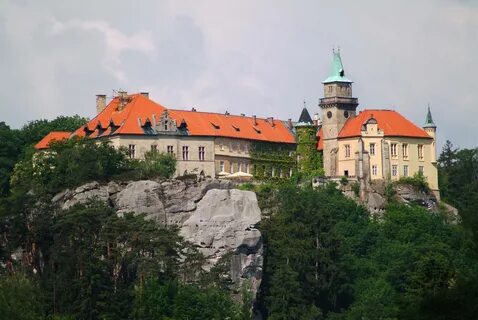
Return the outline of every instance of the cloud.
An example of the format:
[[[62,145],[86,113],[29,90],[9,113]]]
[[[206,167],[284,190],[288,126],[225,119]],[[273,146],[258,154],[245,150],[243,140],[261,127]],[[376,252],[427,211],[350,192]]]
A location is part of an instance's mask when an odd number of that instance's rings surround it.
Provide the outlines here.
[[[439,145],[448,139],[463,147],[475,146],[473,118],[478,116],[475,77],[478,71],[475,55],[478,49],[478,6],[471,1],[433,0],[413,1],[357,1],[307,0],[294,2],[285,0],[239,1],[192,0],[96,1],[73,2],[4,0],[0,7],[0,68],[7,76],[0,79],[0,113],[2,119],[17,127],[28,120],[65,114],[94,115],[94,94],[121,88],[131,91],[149,90],[153,99],[169,107],[197,107],[201,110],[253,114],[285,119],[298,117],[304,98],[312,114],[318,112],[317,101],[322,95],[322,81],[329,71],[332,46],[340,45],[347,74],[354,82],[354,93],[359,99],[361,108],[394,108],[419,125],[424,119],[427,104],[431,103],[434,118],[438,125]]]

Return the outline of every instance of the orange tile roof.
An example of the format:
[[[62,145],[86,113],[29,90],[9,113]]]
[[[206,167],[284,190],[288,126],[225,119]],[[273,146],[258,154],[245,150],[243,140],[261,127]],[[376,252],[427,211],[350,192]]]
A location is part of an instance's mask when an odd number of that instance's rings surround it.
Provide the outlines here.
[[[71,132],[57,131],[53,131],[49,133],[37,143],[34,147],[35,149],[39,150],[43,149],[47,149],[52,142],[55,141],[60,141],[69,138],[71,134]]]
[[[323,149],[323,133],[322,126],[317,133],[317,150],[322,151]]]
[[[264,141],[288,143],[295,143],[295,137],[284,122],[280,120],[270,120],[258,118],[254,121],[253,117],[220,114],[218,113],[199,112],[195,111],[173,110],[169,109],[169,115],[179,123],[185,120],[187,125],[188,132],[194,136],[214,136]]]
[[[187,125],[188,134],[194,136],[213,136],[285,143],[295,143],[295,136],[284,122],[279,120],[270,120],[256,118],[255,123],[252,117],[229,115],[214,113],[167,109],[171,118],[175,120],[178,125],[184,120]],[[93,138],[124,134],[145,134],[142,126],[148,119],[153,122],[153,114],[157,121],[167,108],[139,94],[127,95],[128,102],[121,108],[119,97],[115,97],[102,112],[84,126],[75,131],[73,135],[86,136],[85,127],[89,132],[89,137]],[[111,125],[118,127],[114,131]]]
[[[365,110],[359,113],[356,117],[348,119],[339,134],[339,138],[357,137],[361,135],[361,129],[363,124],[372,117],[376,119],[378,124],[379,129],[383,130],[385,136],[391,136],[425,138],[431,138],[423,129],[418,127],[397,112],[392,110],[371,110]]]

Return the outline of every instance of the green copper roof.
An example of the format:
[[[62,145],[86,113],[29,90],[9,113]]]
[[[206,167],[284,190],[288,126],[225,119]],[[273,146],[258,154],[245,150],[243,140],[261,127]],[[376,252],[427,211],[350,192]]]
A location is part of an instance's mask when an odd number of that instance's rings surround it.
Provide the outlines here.
[[[436,128],[436,126],[434,122],[433,121],[431,113],[430,107],[428,107],[428,110],[424,126],[422,127],[425,128]]]
[[[340,54],[340,50],[336,52],[334,49],[333,53],[333,57],[331,73],[330,76],[322,83],[341,82],[345,82],[352,83],[351,79],[346,78],[345,75],[343,66]]]

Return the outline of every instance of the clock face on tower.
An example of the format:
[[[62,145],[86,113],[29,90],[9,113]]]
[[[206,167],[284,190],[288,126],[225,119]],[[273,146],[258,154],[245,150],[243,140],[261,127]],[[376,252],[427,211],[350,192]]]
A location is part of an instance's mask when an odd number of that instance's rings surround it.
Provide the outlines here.
[[[349,112],[348,111],[344,111],[344,117],[347,119],[349,116]]]
[[[329,111],[327,113],[327,118],[331,119],[330,118],[332,117],[332,113],[333,112]]]

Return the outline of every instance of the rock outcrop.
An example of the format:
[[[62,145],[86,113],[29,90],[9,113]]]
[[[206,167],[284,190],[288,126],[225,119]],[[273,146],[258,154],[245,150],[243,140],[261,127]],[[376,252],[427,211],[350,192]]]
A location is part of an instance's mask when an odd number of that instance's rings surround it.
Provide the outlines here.
[[[262,243],[261,232],[254,227],[261,220],[261,214],[255,193],[234,189],[234,184],[229,181],[209,179],[202,181],[175,180],[159,181],[146,180],[130,182],[111,182],[107,184],[101,184],[97,182],[88,183],[73,190],[67,190],[58,194],[53,198],[53,202],[61,209],[67,209],[79,203],[86,203],[92,200],[100,201],[113,208],[119,216],[129,211],[138,214],[145,213],[147,219],[152,219],[163,225],[176,225],[180,227],[180,233],[184,238],[197,246],[207,259],[207,268],[211,267],[227,254],[232,252],[231,265],[231,278],[234,285],[240,287],[244,279],[248,279],[255,293],[260,285],[262,270]]]

